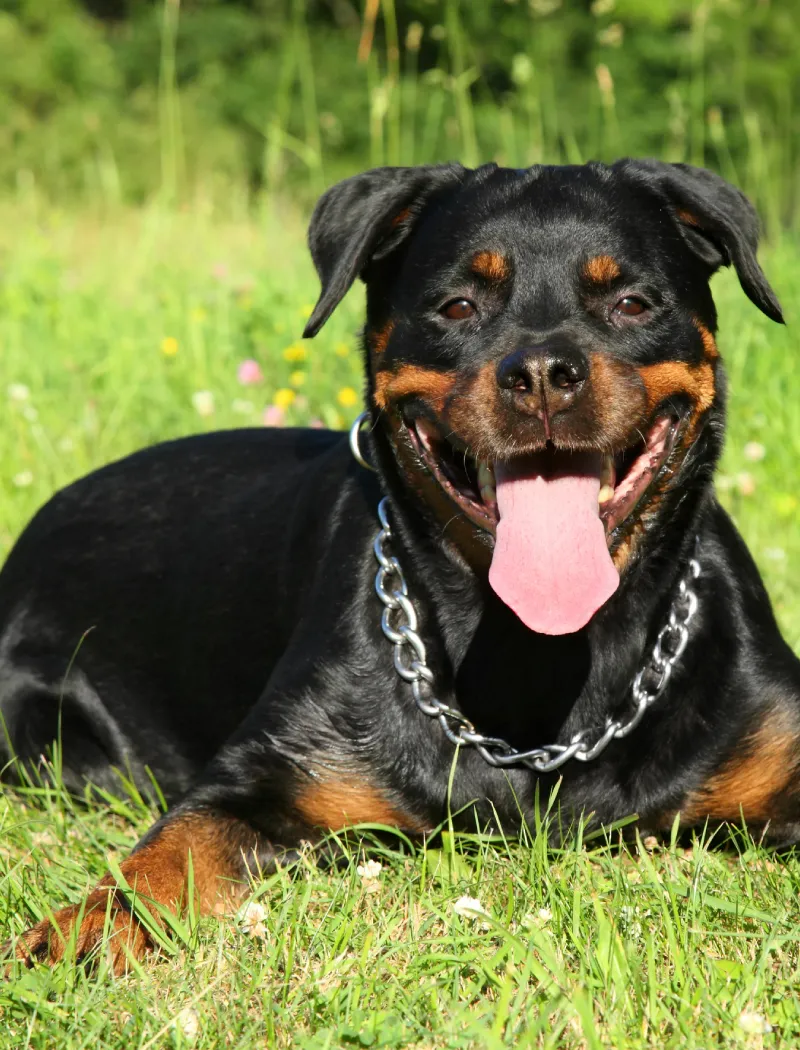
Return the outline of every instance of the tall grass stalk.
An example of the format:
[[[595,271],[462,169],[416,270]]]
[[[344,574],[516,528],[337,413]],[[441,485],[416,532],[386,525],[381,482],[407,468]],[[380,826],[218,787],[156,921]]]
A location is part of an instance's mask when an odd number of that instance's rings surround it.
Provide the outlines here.
[[[178,37],[180,13],[180,0],[164,0],[162,14],[162,28],[159,85],[159,106],[161,161],[161,193],[163,204],[175,204],[184,185],[185,163],[183,139],[181,125],[180,99],[176,77],[176,51],[178,44]]]

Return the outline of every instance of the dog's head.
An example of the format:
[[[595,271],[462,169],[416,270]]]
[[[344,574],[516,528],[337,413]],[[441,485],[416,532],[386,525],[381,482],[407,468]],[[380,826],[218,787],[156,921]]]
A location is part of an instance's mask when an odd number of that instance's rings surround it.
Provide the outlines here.
[[[473,172],[457,165],[376,169],[334,186],[318,203],[308,237],[323,289],[304,334],[315,335],[359,274],[367,284],[366,354],[370,407],[407,488],[472,567],[487,566],[492,587],[533,630],[562,634],[581,628],[613,592],[625,567],[689,493],[707,485],[722,442],[724,379],[715,341],[716,313],[707,282],[718,266],[733,264],[745,293],[768,317],[781,321],[780,307],[756,260],[758,229],[755,213],[743,194],[708,171],[679,164],[625,160],[616,163],[514,170],[488,165]]]

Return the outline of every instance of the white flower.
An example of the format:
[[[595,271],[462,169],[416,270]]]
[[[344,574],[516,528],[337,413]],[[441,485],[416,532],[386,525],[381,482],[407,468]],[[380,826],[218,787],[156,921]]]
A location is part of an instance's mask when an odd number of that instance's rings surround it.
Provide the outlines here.
[[[364,863],[357,866],[356,871],[361,880],[363,888],[367,893],[374,893],[380,891],[380,877],[382,870],[382,864],[375,860],[369,860]]]
[[[12,383],[7,388],[7,393],[10,400],[18,402],[22,402],[27,401],[30,397],[30,390],[28,386],[22,383]]]
[[[191,1042],[195,1041],[200,1031],[200,1019],[196,1010],[187,1006],[177,1014],[172,1026],[179,1031],[187,1041]]]
[[[382,864],[375,860],[367,860],[364,864],[358,865],[356,870],[361,879],[375,879],[379,877],[382,871]]]
[[[766,1034],[772,1032],[772,1027],[762,1015],[752,1011],[743,1011],[738,1018],[738,1024],[743,1031],[749,1034]]]
[[[264,921],[267,914],[266,908],[258,902],[250,902],[241,908],[237,917],[240,927],[247,936],[255,938],[265,939],[267,931]]]
[[[544,927],[552,918],[552,913],[549,908],[543,907],[534,912],[528,913],[521,921],[523,926],[527,928]]]
[[[466,918],[474,919],[480,916],[488,916],[489,914],[482,904],[478,899],[467,896],[461,896],[453,905],[453,909],[456,914]]]
[[[215,408],[214,396],[212,392],[207,390],[201,390],[193,393],[191,398],[193,406],[198,414],[203,417],[208,417],[214,414]]]
[[[765,458],[766,452],[765,446],[761,443],[752,441],[747,443],[744,447],[744,457],[751,462],[757,462],[762,460]]]
[[[638,906],[625,905],[620,908],[620,926],[627,932],[629,936],[636,940],[641,939],[643,932],[643,928],[642,924],[639,920],[640,910]],[[650,915],[649,909],[644,915]]]
[[[26,470],[18,473],[13,477],[13,483],[16,487],[23,488],[28,487],[32,484],[34,479],[31,471]]]

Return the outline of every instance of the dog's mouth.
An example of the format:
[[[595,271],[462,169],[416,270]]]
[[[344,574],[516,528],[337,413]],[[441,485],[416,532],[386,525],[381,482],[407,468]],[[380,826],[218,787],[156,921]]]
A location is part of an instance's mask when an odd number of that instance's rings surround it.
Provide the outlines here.
[[[517,472],[521,470],[546,476],[569,473],[572,466],[583,474],[596,468],[599,481],[598,515],[604,526],[609,546],[613,544],[624,526],[646,500],[647,495],[666,466],[682,423],[680,418],[665,414],[658,416],[638,444],[617,453],[579,452],[558,449],[550,445],[543,450],[509,461],[508,466]],[[494,536],[500,516],[497,499],[496,462],[476,461],[463,443],[453,436],[444,437],[435,424],[419,416],[406,426],[417,453],[452,501],[477,525]]]
[[[553,634],[569,633],[583,626],[617,588],[620,578],[610,556],[655,496],[658,481],[670,468],[671,455],[685,420],[673,414],[658,414],[637,444],[612,454],[594,450],[571,451],[548,444],[545,448],[508,460],[478,461],[454,435],[446,435],[427,418],[418,417],[405,424],[415,451],[456,507],[481,529],[495,537],[489,581],[498,594],[532,630]]]

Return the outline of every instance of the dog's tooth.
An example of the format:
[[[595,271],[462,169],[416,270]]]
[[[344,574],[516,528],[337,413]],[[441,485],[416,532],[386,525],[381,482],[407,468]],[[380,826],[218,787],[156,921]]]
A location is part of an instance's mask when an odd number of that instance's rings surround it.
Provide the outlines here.
[[[478,485],[482,501],[486,504],[494,504],[496,501],[496,495],[494,471],[489,464],[481,461],[478,465],[477,477]]]
[[[601,490],[607,487],[611,487],[613,493],[613,489],[615,478],[614,456],[609,453],[604,456],[600,479],[601,485]]]
[[[598,502],[601,504],[605,503],[612,499],[614,495],[614,490],[613,486],[606,484],[601,486],[598,497]]]
[[[478,464],[477,479],[479,488],[490,487],[493,489],[495,485],[495,479],[493,469],[486,463],[482,461]]]

